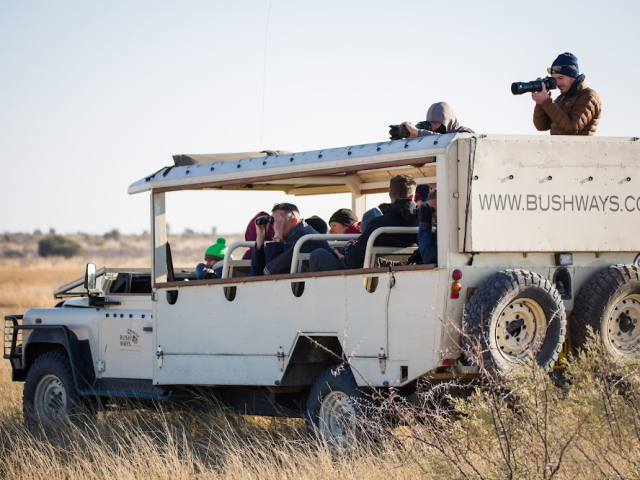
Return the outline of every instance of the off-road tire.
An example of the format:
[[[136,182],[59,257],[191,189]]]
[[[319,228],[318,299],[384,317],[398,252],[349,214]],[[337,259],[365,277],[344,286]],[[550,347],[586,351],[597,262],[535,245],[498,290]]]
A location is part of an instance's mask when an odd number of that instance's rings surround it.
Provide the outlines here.
[[[350,368],[344,365],[336,365],[323,371],[314,384],[308,396],[305,420],[307,431],[310,436],[326,441],[330,448],[335,449],[350,447],[361,437],[364,430],[363,423],[365,410],[364,406],[365,396],[359,389]]]
[[[566,315],[564,306],[559,293],[550,281],[536,273],[530,271],[510,269],[498,272],[480,284],[468,303],[464,312],[462,344],[469,358],[483,361],[483,365],[491,371],[505,371],[512,367],[517,360],[525,360],[529,355],[534,355],[538,366],[549,371],[557,360],[563,345],[566,333]]]
[[[638,267],[634,265],[612,265],[596,274],[584,284],[576,297],[573,311],[570,319],[571,337],[574,348],[583,349],[589,337],[589,326],[594,334],[600,337],[606,350],[614,356],[637,355],[640,351],[640,276]]]
[[[38,357],[30,369],[25,380],[23,392],[23,414],[27,425],[34,427],[40,425],[54,424],[62,419],[75,413],[81,405],[74,380],[70,363],[66,353],[59,351],[50,351]]]

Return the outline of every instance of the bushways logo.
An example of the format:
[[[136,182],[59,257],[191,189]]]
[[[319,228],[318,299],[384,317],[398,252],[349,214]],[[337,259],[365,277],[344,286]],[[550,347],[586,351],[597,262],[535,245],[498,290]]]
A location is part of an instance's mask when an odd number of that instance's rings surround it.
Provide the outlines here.
[[[120,348],[124,350],[139,350],[140,346],[139,342],[140,338],[139,334],[131,329],[127,329],[127,333],[124,335],[120,335]]]
[[[558,195],[512,194],[480,194],[478,198],[480,209],[488,211],[534,211],[545,212],[549,211],[560,212],[640,212],[640,196],[619,196],[615,195],[607,196],[585,195]]]

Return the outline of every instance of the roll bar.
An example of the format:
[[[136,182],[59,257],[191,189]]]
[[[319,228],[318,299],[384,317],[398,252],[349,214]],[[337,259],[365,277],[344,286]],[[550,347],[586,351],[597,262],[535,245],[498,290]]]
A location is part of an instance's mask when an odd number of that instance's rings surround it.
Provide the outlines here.
[[[311,234],[301,237],[295,244],[293,253],[290,273],[297,273],[300,253],[303,244],[308,241],[315,240],[340,240],[340,242],[335,242],[335,246],[339,246],[339,244],[346,244],[348,240],[357,240],[360,234]],[[370,236],[367,243],[363,268],[370,268],[371,264],[371,255],[374,247],[374,243],[380,235],[387,234],[418,234],[418,226],[414,227],[381,227],[375,230]]]
[[[339,240],[336,242],[332,242],[332,246],[343,246],[350,240],[357,240],[360,236],[360,234],[310,234],[302,237],[297,241],[294,247],[291,265],[290,273],[297,273],[297,270],[301,247],[305,242],[313,240]]]
[[[222,274],[221,278],[228,278],[229,269],[231,258],[231,253],[236,249],[242,247],[248,247],[250,248],[255,246],[255,242],[251,241],[239,241],[234,243],[227,248],[223,262],[223,267]]]
[[[374,247],[374,242],[380,235],[385,234],[410,234],[415,233],[417,236],[418,230],[418,226],[414,227],[381,227],[373,231],[368,240],[365,252],[365,256],[364,261],[363,268],[370,268],[372,251]]]
[[[297,241],[293,248],[293,252],[290,273],[294,274],[298,272],[298,265],[301,255],[300,251],[305,242],[316,240],[325,240],[329,241],[331,245],[336,247],[343,246],[351,240],[357,240],[361,234],[310,234],[302,237]],[[380,227],[372,232],[368,240],[365,253],[363,268],[370,268],[371,264],[371,257],[375,242],[380,235],[387,234],[418,234],[418,227]],[[234,243],[228,247],[224,258],[223,265],[222,278],[229,278],[229,270],[232,252],[238,248],[246,247],[254,247],[255,242],[247,241],[240,241]]]

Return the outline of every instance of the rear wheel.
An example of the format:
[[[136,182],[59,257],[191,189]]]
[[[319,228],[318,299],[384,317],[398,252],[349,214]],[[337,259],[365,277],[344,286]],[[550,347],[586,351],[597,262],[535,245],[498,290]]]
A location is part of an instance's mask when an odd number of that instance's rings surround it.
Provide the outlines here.
[[[68,358],[64,352],[55,351],[45,353],[38,358],[28,372],[25,382],[23,393],[23,411],[26,421],[32,424],[45,424],[57,422],[71,414],[76,412],[79,405],[79,400]]]
[[[581,289],[576,299],[574,308],[571,318],[571,330],[573,345],[577,348],[584,348],[589,335],[589,327],[593,330],[594,334],[599,336],[608,352],[615,356],[636,355],[640,350],[640,278],[638,268],[634,265],[616,265],[609,267],[592,277]]]
[[[566,327],[566,316],[563,303],[557,290],[547,279],[535,273],[521,270],[505,270],[495,274],[480,285],[469,301],[464,314],[464,334],[462,339],[464,348],[473,357],[482,358],[486,366],[501,371],[507,370],[517,361],[534,356],[538,365],[547,370],[551,369],[558,357],[565,339]]]

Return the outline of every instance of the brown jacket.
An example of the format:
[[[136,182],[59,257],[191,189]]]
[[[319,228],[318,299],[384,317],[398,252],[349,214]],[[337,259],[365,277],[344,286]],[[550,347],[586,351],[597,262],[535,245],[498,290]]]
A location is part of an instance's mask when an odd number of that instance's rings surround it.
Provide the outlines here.
[[[550,98],[542,104],[536,104],[533,119],[535,127],[540,131],[550,130],[551,135],[594,135],[601,116],[601,101],[597,93],[588,87],[584,81],[584,77],[578,77],[574,85],[567,94],[562,94],[553,102]]]

